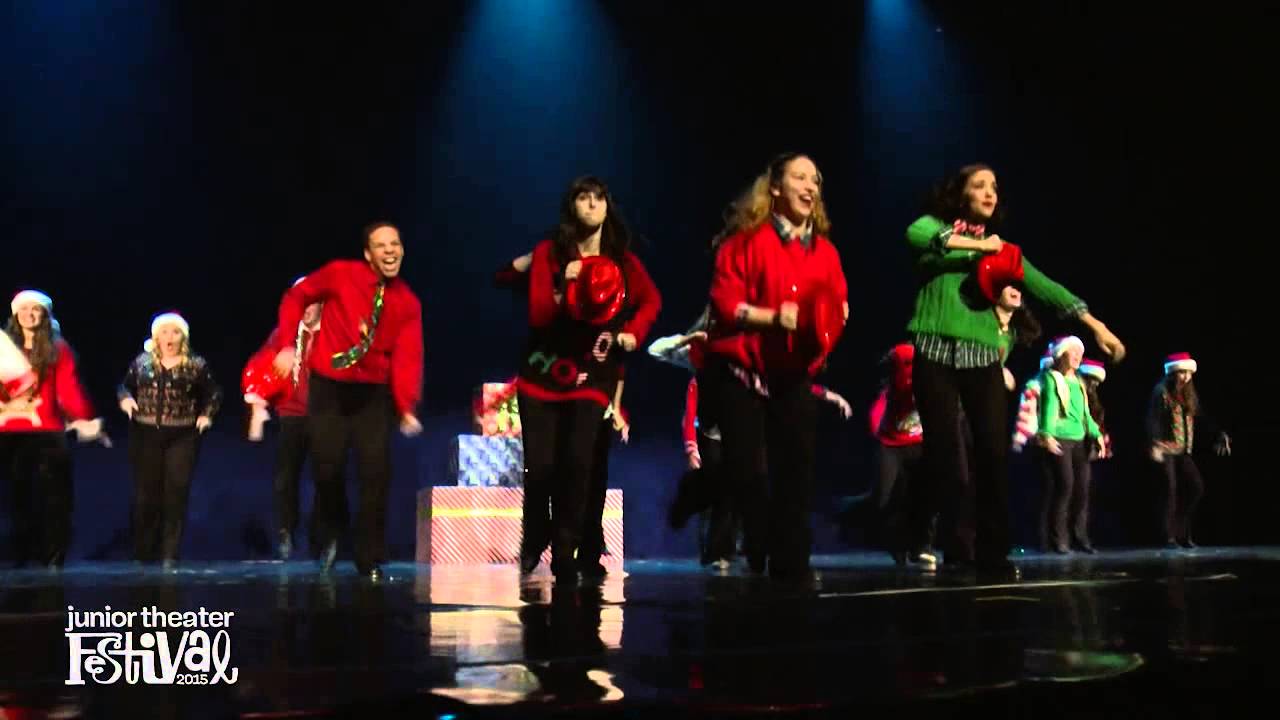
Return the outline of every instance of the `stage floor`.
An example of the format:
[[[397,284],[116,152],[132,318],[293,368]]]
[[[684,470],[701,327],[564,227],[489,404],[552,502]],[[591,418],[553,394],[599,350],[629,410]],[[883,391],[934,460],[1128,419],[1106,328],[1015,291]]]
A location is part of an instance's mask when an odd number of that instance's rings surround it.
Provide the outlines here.
[[[803,715],[845,716],[867,710],[929,716],[964,708],[1052,717],[1157,717],[1233,714],[1280,684],[1280,548],[1204,548],[1193,551],[1133,550],[1086,556],[1020,556],[1021,581],[985,586],[971,576],[894,568],[881,553],[815,557],[820,577],[813,588],[782,588],[739,569],[717,574],[688,561],[631,561],[600,585],[557,589],[544,569],[522,586],[514,566],[387,566],[387,580],[376,585],[356,576],[348,562],[323,576],[312,562],[192,564],[171,572],[113,563],[74,564],[57,575],[44,570],[0,570],[0,709],[56,713],[60,717],[302,717],[325,716],[449,718],[620,715],[629,717]],[[226,646],[214,650],[237,682],[195,687],[95,682],[81,661],[83,685],[69,685],[68,606],[93,612],[109,605],[116,611],[231,611]],[[169,629],[167,642],[176,648],[183,631]]]

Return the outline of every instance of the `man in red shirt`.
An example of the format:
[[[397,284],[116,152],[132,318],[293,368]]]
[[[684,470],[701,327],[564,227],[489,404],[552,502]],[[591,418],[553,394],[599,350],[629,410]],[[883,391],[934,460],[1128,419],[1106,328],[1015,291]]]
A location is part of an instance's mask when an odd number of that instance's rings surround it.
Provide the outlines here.
[[[360,499],[356,525],[355,560],[357,570],[376,582],[384,577],[379,564],[384,561],[387,494],[391,474],[390,453],[391,417],[397,417],[402,434],[415,437],[422,429],[415,412],[421,395],[423,367],[422,310],[418,299],[399,274],[405,253],[397,227],[382,221],[365,227],[363,260],[334,260],[311,274],[285,294],[280,307],[275,366],[278,373],[291,372],[295,362],[294,333],[307,305],[322,302],[321,323],[323,329],[307,362],[312,373],[308,398],[308,423],[316,496],[313,513],[313,531],[325,570],[331,568],[337,554],[337,539],[343,523],[345,485],[343,476],[349,447],[356,452]]]

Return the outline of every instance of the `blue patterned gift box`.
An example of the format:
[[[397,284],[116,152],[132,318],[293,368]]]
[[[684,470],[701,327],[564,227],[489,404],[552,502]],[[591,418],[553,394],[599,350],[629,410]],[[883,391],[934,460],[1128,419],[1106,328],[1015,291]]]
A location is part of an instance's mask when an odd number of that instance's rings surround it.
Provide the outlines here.
[[[456,485],[479,487],[521,487],[523,483],[523,452],[522,441],[519,437],[489,436],[468,434],[455,436],[450,461],[450,474]]]

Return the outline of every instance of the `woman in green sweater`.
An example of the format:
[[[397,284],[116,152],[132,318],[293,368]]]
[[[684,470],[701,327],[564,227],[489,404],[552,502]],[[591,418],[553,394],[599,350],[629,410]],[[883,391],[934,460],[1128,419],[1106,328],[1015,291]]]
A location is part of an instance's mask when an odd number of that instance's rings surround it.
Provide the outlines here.
[[[1009,548],[1008,490],[1006,452],[1008,391],[1005,387],[1000,354],[1001,340],[998,321],[990,303],[972,290],[972,269],[983,254],[998,253],[1004,244],[996,234],[987,235],[986,225],[999,223],[998,191],[994,172],[987,165],[975,164],[962,168],[936,190],[927,214],[909,226],[905,236],[913,257],[919,284],[909,328],[916,348],[913,382],[925,437],[924,451],[931,487],[912,524],[923,536],[930,504],[942,494],[950,497],[963,481],[963,473],[956,460],[962,455],[957,419],[961,408],[971,423],[975,444],[976,533],[974,557],[954,558],[961,565],[976,563],[980,570],[1017,575],[1017,569],[1007,559]],[[1089,313],[1084,302],[1039,271],[1023,255],[1023,287],[1033,297],[1067,317],[1073,317],[1091,330],[1099,347],[1116,362],[1123,358],[1124,347],[1117,337]]]
[[[1084,354],[1084,344],[1077,336],[1067,336],[1054,342],[1052,349],[1053,364],[1042,374],[1037,442],[1041,449],[1040,458],[1045,491],[1052,498],[1050,536],[1053,550],[1060,554],[1067,554],[1073,541],[1079,549],[1091,555],[1095,552],[1088,535],[1088,513],[1091,470],[1090,458],[1093,451],[1102,452],[1102,434],[1090,408],[1086,389],[1078,373]]]

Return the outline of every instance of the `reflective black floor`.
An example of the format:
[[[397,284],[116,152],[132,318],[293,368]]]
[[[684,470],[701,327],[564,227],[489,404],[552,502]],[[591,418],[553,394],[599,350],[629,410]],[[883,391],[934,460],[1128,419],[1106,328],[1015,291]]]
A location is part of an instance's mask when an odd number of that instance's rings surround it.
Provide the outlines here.
[[[715,574],[688,562],[630,562],[600,585],[561,589],[543,574],[522,586],[513,567],[435,567],[394,564],[382,584],[370,584],[344,565],[327,577],[308,562],[189,565],[172,572],[108,563],[77,565],[55,575],[43,570],[0,571],[0,717],[308,717],[325,716],[446,718],[623,715],[630,717],[800,715],[842,717],[864,711],[924,717],[966,709],[1043,717],[1195,717],[1239,714],[1280,685],[1280,548],[1213,548],[1190,551],[1127,551],[1088,556],[1020,557],[1023,576],[1019,582],[984,586],[971,576],[897,569],[878,553],[817,557],[820,577],[814,587],[782,588],[738,569]],[[193,687],[118,680],[101,684],[111,666],[93,658],[99,638],[67,637],[68,610],[101,612],[107,604],[115,611],[232,611],[226,637],[213,652],[236,682]],[[198,642],[192,634],[173,682],[208,683]],[[166,632],[165,658],[180,644],[183,631]],[[77,644],[80,685],[65,684],[75,671],[69,649]],[[130,641],[139,652],[150,632],[138,624]],[[119,631],[76,628],[76,633]]]

